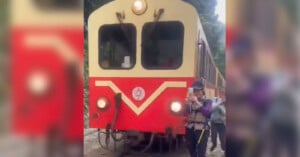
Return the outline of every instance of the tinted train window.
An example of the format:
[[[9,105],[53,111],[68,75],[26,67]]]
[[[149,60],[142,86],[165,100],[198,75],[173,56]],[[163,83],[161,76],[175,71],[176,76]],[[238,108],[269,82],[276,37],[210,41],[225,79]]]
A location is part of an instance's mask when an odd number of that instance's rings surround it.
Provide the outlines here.
[[[209,56],[209,52],[207,48],[206,50],[205,59],[205,63],[204,61],[205,65],[204,78],[207,80],[209,80],[209,73],[210,71],[209,70],[209,65],[210,67],[209,63],[210,65],[209,59],[210,61]]]
[[[128,69],[132,68],[135,64],[136,60],[136,29],[134,25],[130,24],[115,24],[113,25],[105,25],[100,28],[99,33],[99,65],[104,69]]]
[[[200,67],[201,65],[200,70],[200,77],[204,77],[202,78],[206,77],[204,76],[205,72],[205,63],[206,49],[206,45],[204,41],[202,41],[200,47],[199,45],[200,60]]]
[[[215,72],[215,68],[212,64],[212,68],[211,81],[214,85],[215,83],[215,76],[214,78]]]
[[[180,67],[182,63],[183,53],[184,29],[182,23],[178,22],[157,22],[155,23],[148,23],[144,25],[142,32],[142,65],[147,69],[176,69]]]
[[[83,0],[34,0],[35,2],[38,6],[39,7],[46,10],[51,9],[82,9],[83,4]]]
[[[214,67],[212,59],[210,59],[210,83],[215,84],[214,75],[215,71],[215,67]]]
[[[211,83],[215,84],[215,68],[213,64],[211,64],[211,72],[212,70],[211,77]]]
[[[218,76],[218,86],[219,88],[223,87],[223,83],[221,77],[222,76]],[[219,75],[221,75],[220,72]]]

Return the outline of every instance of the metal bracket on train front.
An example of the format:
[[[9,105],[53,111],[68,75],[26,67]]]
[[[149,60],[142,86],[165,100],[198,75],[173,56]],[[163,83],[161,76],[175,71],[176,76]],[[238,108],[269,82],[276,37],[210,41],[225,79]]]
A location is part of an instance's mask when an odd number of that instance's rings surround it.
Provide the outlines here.
[[[123,22],[125,18],[125,12],[124,11],[122,12],[116,12],[117,19],[118,19],[120,23],[124,23]]]
[[[155,9],[154,14],[154,22],[157,22],[160,18],[163,13],[164,13],[164,9],[160,8],[157,12]]]

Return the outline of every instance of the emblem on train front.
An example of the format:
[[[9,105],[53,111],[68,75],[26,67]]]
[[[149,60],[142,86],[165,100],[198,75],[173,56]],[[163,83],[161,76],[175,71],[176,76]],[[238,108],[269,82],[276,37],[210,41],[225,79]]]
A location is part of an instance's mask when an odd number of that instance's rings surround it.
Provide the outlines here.
[[[133,98],[137,101],[140,101],[144,99],[145,95],[145,90],[141,87],[136,87],[132,90],[132,94]]]

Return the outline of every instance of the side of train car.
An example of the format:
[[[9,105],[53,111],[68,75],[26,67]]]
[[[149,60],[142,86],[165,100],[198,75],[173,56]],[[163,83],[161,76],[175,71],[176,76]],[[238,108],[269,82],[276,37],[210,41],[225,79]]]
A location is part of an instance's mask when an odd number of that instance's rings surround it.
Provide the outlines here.
[[[89,86],[90,96],[89,98],[90,128],[102,128],[125,131],[134,130],[141,132],[146,132],[165,133],[170,130],[173,134],[184,134],[184,126],[183,117],[179,114],[183,107],[188,88],[197,79],[205,80],[207,95],[208,98],[214,97],[225,83],[224,79],[216,67],[212,58],[197,12],[191,5],[179,0],[117,0],[107,4],[96,10],[89,16],[88,23],[89,70]]]
[[[83,31],[82,27],[83,23],[82,15],[80,6],[74,7],[73,3],[62,3],[67,1],[57,1],[13,0],[11,3],[12,18],[11,39],[12,63],[12,129],[14,133],[32,137],[46,137],[55,132],[61,134],[57,136],[61,136],[64,140],[82,142],[83,130],[83,111],[82,107],[83,101],[83,77],[81,72],[83,65]],[[65,8],[68,4],[73,7],[67,9]]]
[[[201,80],[204,82],[205,86],[206,98],[211,99],[215,97],[223,98],[224,100],[225,96],[225,80],[222,74],[217,67],[215,63],[212,55],[207,41],[205,36],[205,32],[204,32],[202,27],[200,23],[200,28],[199,30],[201,35],[199,37],[197,50],[196,51],[198,56],[195,78],[196,76],[197,80]]]

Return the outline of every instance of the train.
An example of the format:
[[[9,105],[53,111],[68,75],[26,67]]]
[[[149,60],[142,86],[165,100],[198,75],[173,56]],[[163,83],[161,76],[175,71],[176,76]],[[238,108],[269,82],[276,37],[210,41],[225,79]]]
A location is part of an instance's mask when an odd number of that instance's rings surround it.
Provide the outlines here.
[[[14,135],[29,137],[33,139],[38,139],[42,138],[50,140],[55,139],[60,139],[64,143],[68,143],[72,144],[76,143],[83,144],[83,83],[83,54],[84,50],[83,41],[84,34],[83,29],[82,5],[66,1],[58,1],[48,0],[44,1],[26,0],[12,0],[10,4],[11,8],[11,31],[10,29],[11,65],[12,104],[11,111],[11,129]]]
[[[194,81],[200,80],[205,84],[206,98],[225,97],[225,80],[215,63],[196,9],[191,5],[181,0],[116,0],[106,4],[92,12],[88,18],[88,63],[89,76],[89,120],[90,128],[106,129],[107,138],[113,138],[114,141],[118,141],[127,137],[116,138],[116,133],[131,134],[131,132],[135,132],[142,135],[150,134],[156,136],[170,137],[171,140],[178,137],[182,137],[185,133],[184,124],[184,117],[180,114],[184,107],[188,89]],[[150,145],[152,140],[148,140]]]

